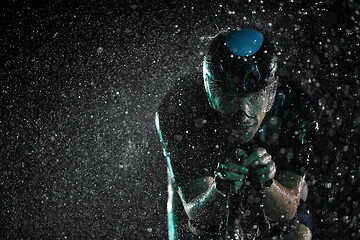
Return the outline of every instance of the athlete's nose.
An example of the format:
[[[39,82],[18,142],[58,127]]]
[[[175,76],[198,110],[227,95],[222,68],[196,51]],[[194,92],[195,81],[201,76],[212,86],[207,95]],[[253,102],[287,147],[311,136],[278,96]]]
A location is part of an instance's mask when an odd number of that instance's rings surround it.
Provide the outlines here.
[[[239,110],[236,114],[232,115],[235,116],[238,121],[241,122],[248,122],[248,120],[256,117],[257,116],[250,115],[245,112],[241,110]]]
[[[235,97],[234,101],[236,101],[234,105],[238,106],[237,107],[237,108],[233,115],[236,115],[239,120],[241,121],[245,121],[249,119],[254,117],[251,111],[251,107],[249,102],[245,99],[236,99]]]

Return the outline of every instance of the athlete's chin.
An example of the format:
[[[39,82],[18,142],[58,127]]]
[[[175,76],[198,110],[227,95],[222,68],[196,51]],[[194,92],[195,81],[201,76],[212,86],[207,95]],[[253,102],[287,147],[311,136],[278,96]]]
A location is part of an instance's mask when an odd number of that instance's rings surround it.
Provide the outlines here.
[[[237,134],[236,137],[236,141],[241,144],[247,143],[248,142],[252,140],[255,134],[251,132],[245,132],[247,133]]]

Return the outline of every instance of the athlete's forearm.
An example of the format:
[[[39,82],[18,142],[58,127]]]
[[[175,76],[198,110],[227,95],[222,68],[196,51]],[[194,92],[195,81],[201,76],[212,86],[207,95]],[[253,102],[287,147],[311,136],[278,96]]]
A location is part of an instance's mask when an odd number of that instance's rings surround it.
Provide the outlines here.
[[[273,179],[273,184],[269,187],[265,187],[264,192],[264,196],[263,201],[265,213],[269,219],[276,221],[286,221],[291,220],[295,216],[300,200],[301,192],[305,185],[305,181],[302,181],[299,185],[298,189],[290,189],[280,184],[277,180]]]
[[[210,185],[208,189],[203,193],[198,196],[185,205],[185,210],[189,218],[198,222],[206,224],[214,224],[219,222],[224,219],[227,213],[226,208],[226,196],[220,192],[216,188],[216,182]]]
[[[295,225],[291,227],[290,231],[285,235],[281,237],[281,240],[311,240],[312,238],[312,234],[310,230],[305,225],[300,223],[296,223]]]

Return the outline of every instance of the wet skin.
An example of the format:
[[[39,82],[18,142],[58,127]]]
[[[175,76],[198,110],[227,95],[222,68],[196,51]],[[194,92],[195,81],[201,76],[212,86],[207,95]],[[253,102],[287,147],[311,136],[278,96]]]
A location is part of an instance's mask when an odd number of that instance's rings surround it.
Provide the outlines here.
[[[242,144],[250,141],[254,137],[262,122],[266,113],[260,112],[256,113],[252,116],[248,116],[244,111],[240,110],[236,113],[231,115],[220,113],[218,114],[223,124],[224,128],[228,131],[233,135],[234,135],[237,141]]]
[[[256,94],[260,96],[254,103],[253,96],[239,96],[229,89],[225,89],[219,84],[214,81],[208,80],[210,81],[205,80],[205,86],[208,87],[208,99],[210,104],[218,113],[220,119],[225,129],[235,135],[238,142],[241,143],[245,143],[249,141],[254,137],[262,122],[266,114],[263,110],[266,103],[266,96],[261,97],[261,92]]]

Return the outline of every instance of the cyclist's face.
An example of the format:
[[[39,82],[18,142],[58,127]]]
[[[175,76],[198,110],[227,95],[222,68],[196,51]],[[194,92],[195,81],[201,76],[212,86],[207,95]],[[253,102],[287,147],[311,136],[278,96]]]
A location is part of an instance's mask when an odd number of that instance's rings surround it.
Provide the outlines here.
[[[269,97],[271,93],[273,96],[275,91],[269,91],[270,88],[276,88],[276,82],[256,92],[244,94],[241,94],[225,84],[224,81],[220,81],[214,77],[214,75],[207,69],[206,63],[204,63],[204,83],[209,103],[215,110],[219,112],[225,128],[235,134],[238,141],[242,143],[248,142],[253,138],[260,126],[264,118],[266,113],[272,105],[273,98]],[[228,76],[234,78],[234,81],[240,81],[237,76]]]
[[[224,91],[219,88],[212,96],[214,96],[211,99],[213,108],[218,111],[224,127],[233,134],[240,143],[244,143],[250,141],[254,137],[260,126],[265,116],[266,112],[262,110],[264,105],[267,103],[265,97],[254,100],[252,97],[241,97],[235,96]]]

